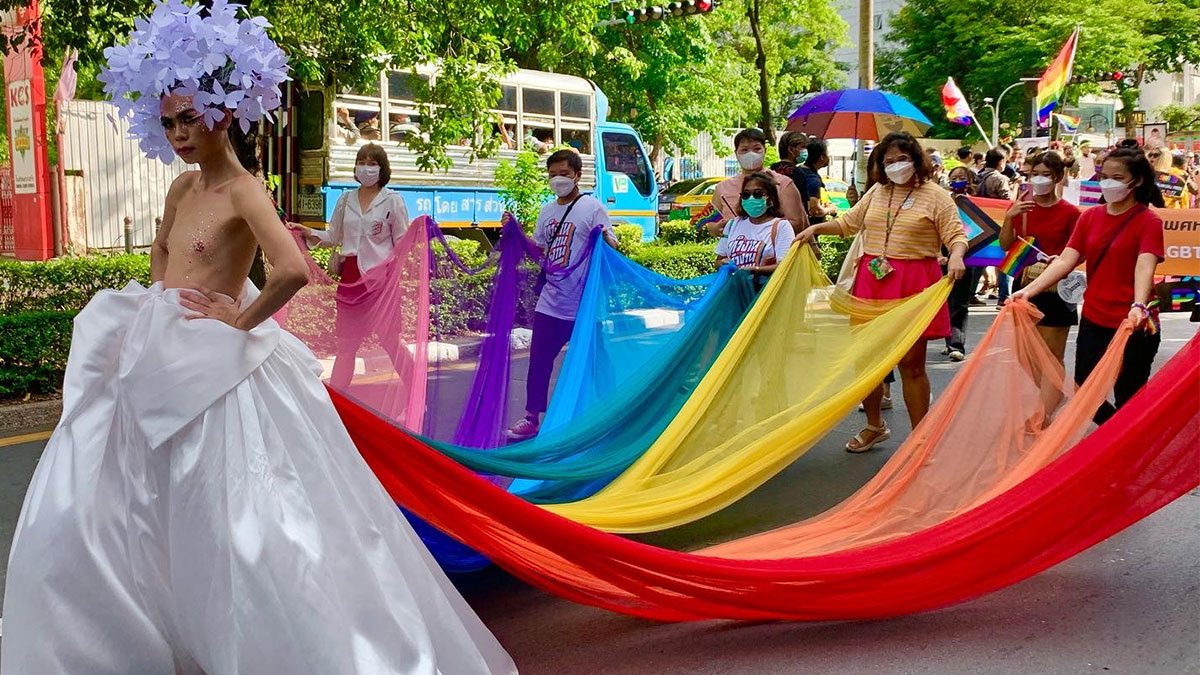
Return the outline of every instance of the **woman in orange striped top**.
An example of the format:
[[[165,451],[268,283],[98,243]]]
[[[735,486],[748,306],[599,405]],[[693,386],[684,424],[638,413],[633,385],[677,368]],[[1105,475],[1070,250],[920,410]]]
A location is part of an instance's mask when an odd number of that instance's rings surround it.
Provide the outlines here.
[[[899,299],[919,293],[941,279],[942,272],[938,262],[942,246],[951,252],[946,266],[950,278],[955,281],[965,273],[963,258],[967,249],[967,239],[955,205],[949,193],[932,180],[932,166],[921,146],[910,134],[899,132],[887,135],[873,153],[869,170],[879,181],[848,213],[834,220],[810,227],[795,237],[796,244],[808,242],[820,234],[847,236],[857,233],[863,238],[863,255],[860,260],[852,294],[864,299]],[[947,337],[950,333],[948,308],[942,307],[920,338],[899,363],[904,399],[914,428],[927,412],[930,399],[930,386],[925,367],[927,340]],[[883,419],[881,409],[883,389],[881,384],[864,402],[868,425],[845,446],[848,452],[864,452],[890,437],[890,430]]]

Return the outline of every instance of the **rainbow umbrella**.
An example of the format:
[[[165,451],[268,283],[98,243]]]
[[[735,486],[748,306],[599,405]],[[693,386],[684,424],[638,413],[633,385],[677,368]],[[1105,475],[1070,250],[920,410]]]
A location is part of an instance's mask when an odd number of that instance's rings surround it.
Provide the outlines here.
[[[805,102],[789,116],[787,131],[799,131],[822,138],[844,138],[864,140],[878,140],[895,131],[906,131],[916,136],[922,136],[926,130],[932,126],[932,122],[911,103],[899,96],[875,90],[859,89],[847,89],[820,93]]]

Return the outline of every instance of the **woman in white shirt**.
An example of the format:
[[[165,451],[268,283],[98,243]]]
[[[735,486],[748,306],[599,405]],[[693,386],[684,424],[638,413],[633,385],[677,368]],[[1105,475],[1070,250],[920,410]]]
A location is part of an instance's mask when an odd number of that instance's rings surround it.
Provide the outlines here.
[[[407,230],[409,221],[403,198],[397,193],[386,188],[390,175],[390,165],[385,149],[377,144],[366,144],[358,150],[355,166],[355,177],[361,186],[341,194],[327,228],[322,231],[300,226],[308,245],[322,247],[341,247],[339,296],[348,287],[356,285],[372,269],[388,260],[396,244]],[[338,302],[338,351],[331,378],[331,385],[344,388],[352,380],[356,353],[364,338],[360,330],[343,330],[343,312],[350,311]],[[411,360],[397,340],[383,339],[381,343],[391,358],[398,374],[405,374],[411,367]]]
[[[737,216],[725,226],[724,232],[716,247],[716,262],[717,268],[729,262],[755,275],[755,280],[765,283],[765,278],[773,273],[792,244],[794,233],[790,222],[783,219],[778,192],[772,175],[762,172],[757,172],[748,175],[744,181],[737,204],[733,206]]]

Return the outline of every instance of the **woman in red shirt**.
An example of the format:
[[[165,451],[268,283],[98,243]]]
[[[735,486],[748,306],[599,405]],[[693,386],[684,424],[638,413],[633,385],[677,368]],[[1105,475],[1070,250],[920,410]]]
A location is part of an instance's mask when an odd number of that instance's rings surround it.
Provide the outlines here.
[[[1083,297],[1083,307],[1076,347],[1075,380],[1081,384],[1095,367],[1123,320],[1129,318],[1135,330],[1125,349],[1122,368],[1114,387],[1115,407],[1106,403],[1096,415],[1097,423],[1105,421],[1146,383],[1160,342],[1159,333],[1151,334],[1145,330],[1154,313],[1148,306],[1153,294],[1153,273],[1164,254],[1163,222],[1148,206],[1164,206],[1164,199],[1154,180],[1154,173],[1144,153],[1139,148],[1118,148],[1107,157],[1101,169],[1101,186],[1105,203],[1083,211],[1062,254],[1035,280],[1013,296],[1029,300],[1054,285],[1082,262],[1087,261],[1088,284]]]
[[[1032,241],[1037,248],[1052,260],[1063,253],[1072,234],[1081,211],[1058,196],[1056,188],[1065,179],[1066,167],[1061,157],[1055,152],[1045,152],[1033,157],[1028,192],[1024,191],[1006,215],[999,237],[1000,246],[1007,250],[1021,238]],[[1063,361],[1070,327],[1078,323],[1076,306],[1066,302],[1051,288],[1031,297],[1030,301],[1042,312],[1043,317],[1038,324],[1038,332],[1059,361]],[[1014,290],[1019,290],[1047,269],[1045,262],[1028,266],[1014,278]]]

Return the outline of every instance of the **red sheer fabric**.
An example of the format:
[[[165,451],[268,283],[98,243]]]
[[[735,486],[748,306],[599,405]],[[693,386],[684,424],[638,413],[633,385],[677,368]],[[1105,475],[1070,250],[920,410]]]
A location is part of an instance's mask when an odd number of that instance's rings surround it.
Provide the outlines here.
[[[499,489],[333,391],[334,401],[359,449],[396,501],[532,584],[573,601],[658,620],[741,619],[829,620],[879,618],[927,610],[966,600],[1026,578],[1114,534],[1200,484],[1200,345],[1195,338],[1131,401],[1100,429],[1070,447],[1073,433],[1054,440],[1062,456],[1033,472],[1021,456],[1000,479],[990,481],[956,516],[877,543],[870,537],[814,555],[769,560],[680,553],[640,544],[565,520]],[[993,439],[979,438],[962,452],[992,452]],[[1029,395],[1042,401],[1047,389],[1038,388]]]

